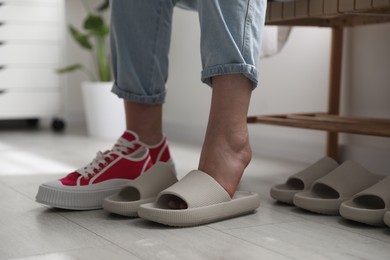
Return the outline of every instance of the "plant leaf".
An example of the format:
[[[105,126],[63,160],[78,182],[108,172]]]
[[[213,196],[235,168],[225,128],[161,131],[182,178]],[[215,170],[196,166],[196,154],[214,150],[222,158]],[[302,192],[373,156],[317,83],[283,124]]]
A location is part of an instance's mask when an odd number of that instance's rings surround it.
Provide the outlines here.
[[[101,31],[104,26],[104,21],[102,17],[97,15],[91,14],[85,19],[84,24],[84,29],[94,31]]]
[[[87,35],[85,35],[79,32],[76,28],[71,25],[69,26],[69,30],[74,40],[81,46],[86,49],[92,50],[92,45],[89,39],[89,36]]]
[[[56,70],[57,73],[62,74],[72,72],[76,70],[83,69],[83,65],[81,64],[75,64],[62,68]]]

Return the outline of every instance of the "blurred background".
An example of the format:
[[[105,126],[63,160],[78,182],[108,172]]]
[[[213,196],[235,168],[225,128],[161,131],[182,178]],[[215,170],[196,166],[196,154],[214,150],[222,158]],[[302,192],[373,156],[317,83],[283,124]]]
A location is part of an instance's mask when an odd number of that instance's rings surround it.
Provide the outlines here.
[[[306,112],[310,111],[326,111],[328,91],[328,80],[331,32],[328,28],[292,28],[290,36],[284,48],[276,55],[260,60],[260,85],[253,93],[249,115],[259,115]],[[174,13],[167,100],[164,112],[164,127],[168,137],[177,141],[198,145],[202,143],[207,121],[211,95],[211,90],[200,82],[201,64],[199,50],[199,29],[197,13],[176,9]],[[346,28],[345,37],[344,69],[342,89],[342,114],[346,115],[390,118],[390,49],[390,24]],[[249,126],[251,135],[252,147],[255,154],[309,163],[323,156],[325,149],[325,132],[270,126],[257,124]],[[62,0],[48,1],[42,0],[28,1],[12,0],[14,6],[38,4],[50,8],[58,13],[45,22],[56,22],[50,24],[50,29],[57,34],[56,38],[47,40],[47,53],[55,46],[54,52],[58,58],[49,70],[80,62],[93,71],[94,64],[90,54],[78,46],[68,32],[67,25],[72,24],[80,28],[86,15],[82,0]],[[382,174],[390,174],[390,138],[341,134],[341,160],[351,159],[359,161],[372,171]],[[62,119],[66,124],[65,136],[71,129],[87,127],[81,86],[88,78],[83,72],[75,72],[58,76],[58,101],[60,105],[58,112],[53,116]],[[49,131],[47,125],[53,120],[50,113],[42,116],[40,131]],[[13,119],[12,115],[7,114],[7,106],[0,105],[2,119]],[[91,6],[97,6],[102,2],[98,0],[90,0]],[[9,40],[9,43],[22,44],[21,40]],[[2,58],[0,50],[0,66],[5,62]],[[44,26],[44,19],[35,23]],[[37,46],[37,42],[31,40],[31,46]],[[109,22],[109,11],[104,15]],[[53,102],[50,97],[43,102]],[[5,132],[0,130],[0,140]],[[30,42],[24,41],[24,46]],[[19,107],[25,104],[20,102]]]

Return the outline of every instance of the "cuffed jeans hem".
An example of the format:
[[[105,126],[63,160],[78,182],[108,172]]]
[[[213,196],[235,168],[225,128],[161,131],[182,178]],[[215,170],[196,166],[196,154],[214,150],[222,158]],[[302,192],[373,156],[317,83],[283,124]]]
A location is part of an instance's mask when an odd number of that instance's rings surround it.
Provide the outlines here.
[[[134,94],[121,90],[115,83],[110,91],[115,94],[120,98],[124,99],[124,100],[136,103],[147,104],[153,105],[157,104],[161,104],[165,103],[166,92],[164,92],[160,94],[149,96],[143,96]]]
[[[252,90],[256,88],[258,84],[258,71],[256,67],[252,65],[244,64],[224,64],[206,68],[202,71],[201,76],[202,82],[210,86],[211,86],[211,78],[215,76],[231,74],[242,74],[252,81]]]

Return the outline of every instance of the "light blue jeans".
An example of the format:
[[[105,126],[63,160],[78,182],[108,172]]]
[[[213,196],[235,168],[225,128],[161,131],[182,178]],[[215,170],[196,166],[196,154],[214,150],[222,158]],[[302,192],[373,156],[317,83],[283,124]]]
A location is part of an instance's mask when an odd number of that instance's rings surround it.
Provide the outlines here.
[[[265,18],[266,0],[111,0],[111,40],[114,80],[112,92],[126,100],[138,103],[151,104],[164,104],[166,93],[165,85],[168,77],[168,55],[170,43],[173,10],[175,6],[198,11],[201,30],[201,53],[202,65],[201,80],[211,86],[211,78],[218,75],[233,74],[243,74],[253,82],[253,89],[258,85],[258,66],[261,36]]]

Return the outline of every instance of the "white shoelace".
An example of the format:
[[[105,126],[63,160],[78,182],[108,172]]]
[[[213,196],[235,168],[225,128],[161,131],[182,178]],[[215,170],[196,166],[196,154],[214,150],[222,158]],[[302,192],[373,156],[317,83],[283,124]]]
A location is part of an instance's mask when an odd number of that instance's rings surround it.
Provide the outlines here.
[[[127,154],[131,149],[135,149],[135,141],[131,142],[128,141],[122,138],[119,138],[119,139],[112,149],[113,150],[108,150],[104,152],[99,151],[96,155],[96,157],[86,166],[81,168],[76,171],[78,173],[82,176],[87,179],[89,174],[90,175],[94,176],[95,174],[95,168],[98,172],[99,171],[103,168],[99,165],[103,164],[104,166],[108,165],[107,158],[111,161],[114,160],[113,153],[120,154],[124,153]]]

